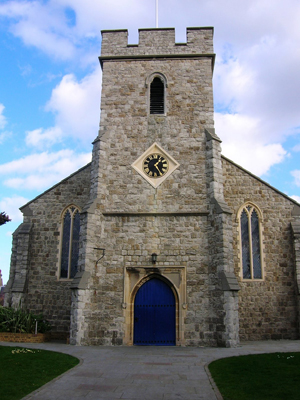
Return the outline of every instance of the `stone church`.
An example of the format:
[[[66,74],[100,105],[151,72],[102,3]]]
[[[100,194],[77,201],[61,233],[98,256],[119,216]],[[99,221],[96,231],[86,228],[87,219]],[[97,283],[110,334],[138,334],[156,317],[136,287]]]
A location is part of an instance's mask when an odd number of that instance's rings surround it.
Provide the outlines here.
[[[235,346],[242,340],[299,339],[300,237],[300,207],[298,203],[220,154],[222,132],[215,132],[212,78],[214,68],[213,27],[187,28],[187,43],[175,43],[175,29],[140,29],[138,44],[128,44],[128,30],[102,30],[102,51],[99,59],[103,73],[100,125],[98,135],[93,143],[93,155],[90,163],[22,207],[24,221],[14,233],[10,275],[5,298],[6,305],[16,307],[20,304],[34,313],[43,313],[53,326],[53,334],[70,337],[70,343],[80,345],[138,345]]]

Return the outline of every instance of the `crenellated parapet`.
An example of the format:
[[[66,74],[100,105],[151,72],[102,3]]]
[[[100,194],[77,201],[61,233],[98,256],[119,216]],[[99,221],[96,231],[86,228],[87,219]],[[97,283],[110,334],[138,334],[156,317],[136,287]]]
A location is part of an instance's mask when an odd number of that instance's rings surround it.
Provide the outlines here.
[[[160,55],[177,55],[177,56],[190,54],[199,55],[213,54],[213,27],[197,27],[193,28],[187,28],[187,39],[186,43],[175,43],[175,28],[139,29],[139,43],[135,45],[133,44],[128,44],[128,30],[102,30],[102,47],[100,61],[102,57],[113,56],[147,56],[155,55],[156,57]]]

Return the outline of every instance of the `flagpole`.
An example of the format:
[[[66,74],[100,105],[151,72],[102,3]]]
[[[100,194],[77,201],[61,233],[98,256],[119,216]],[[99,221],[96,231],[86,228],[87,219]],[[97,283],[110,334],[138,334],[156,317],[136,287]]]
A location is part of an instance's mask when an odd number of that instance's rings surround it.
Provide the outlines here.
[[[156,28],[158,28],[158,0],[156,0]]]

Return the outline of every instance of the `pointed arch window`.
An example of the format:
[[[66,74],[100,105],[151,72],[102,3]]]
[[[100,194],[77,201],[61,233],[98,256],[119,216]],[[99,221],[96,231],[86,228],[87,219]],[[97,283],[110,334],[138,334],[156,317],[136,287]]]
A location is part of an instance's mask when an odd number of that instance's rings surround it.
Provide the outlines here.
[[[242,271],[242,278],[246,280],[253,279],[251,280],[263,279],[262,256],[262,228],[261,224],[262,220],[261,214],[259,210],[255,205],[248,203],[242,207],[239,213],[240,233],[241,249]]]
[[[78,268],[79,245],[80,223],[80,213],[79,209],[75,206],[69,206],[64,212],[62,222],[62,236],[61,243],[60,266],[60,272],[59,277],[62,279],[72,279],[76,275]]]
[[[150,85],[150,114],[164,114],[165,112],[165,83],[161,77],[159,76],[155,76]]]

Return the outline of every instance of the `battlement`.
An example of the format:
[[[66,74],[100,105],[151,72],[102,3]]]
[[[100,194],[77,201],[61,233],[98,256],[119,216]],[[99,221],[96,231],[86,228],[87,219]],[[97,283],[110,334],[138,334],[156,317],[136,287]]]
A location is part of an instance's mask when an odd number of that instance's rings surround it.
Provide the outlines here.
[[[102,35],[101,57],[114,56],[119,56],[123,57],[130,56],[155,55],[170,55],[203,54],[213,54],[213,27],[195,27],[193,28],[187,28],[187,43],[175,43],[175,28],[165,28],[139,29],[139,44],[128,44],[128,30],[105,30],[101,31]]]

